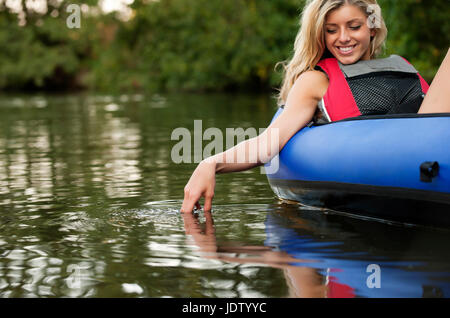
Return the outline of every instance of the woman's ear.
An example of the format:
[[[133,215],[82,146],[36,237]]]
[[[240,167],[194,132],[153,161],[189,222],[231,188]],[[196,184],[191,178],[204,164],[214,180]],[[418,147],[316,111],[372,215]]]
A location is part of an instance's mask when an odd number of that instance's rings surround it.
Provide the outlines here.
[[[372,40],[376,35],[377,33],[377,30],[374,28],[370,30],[370,35]]]

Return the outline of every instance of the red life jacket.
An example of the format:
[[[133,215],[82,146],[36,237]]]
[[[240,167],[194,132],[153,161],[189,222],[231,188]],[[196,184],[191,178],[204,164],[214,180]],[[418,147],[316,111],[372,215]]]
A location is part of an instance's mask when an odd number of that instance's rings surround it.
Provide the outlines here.
[[[349,83],[352,79],[356,79],[360,81],[375,76],[393,75],[400,76],[407,74],[414,77],[411,81],[417,80],[417,87],[421,88],[423,95],[427,93],[429,86],[425,81],[406,59],[395,56],[391,56],[390,58],[377,60],[371,60],[376,62],[376,67],[372,69],[365,64],[362,69],[357,65],[359,62],[349,67],[353,70],[350,75],[345,73],[342,68],[347,66],[340,66],[336,58],[328,58],[319,62],[318,65],[327,75],[329,79],[329,87],[322,101],[321,110],[329,121],[336,121],[344,119],[363,115],[362,106],[357,103],[354,92],[359,87],[364,87],[359,84],[353,88],[353,93]],[[369,83],[365,84],[366,90],[363,97],[359,96],[359,101],[373,101],[373,103],[379,102],[380,98],[371,93]],[[395,81],[391,81],[387,86],[389,91],[389,85],[395,88]]]

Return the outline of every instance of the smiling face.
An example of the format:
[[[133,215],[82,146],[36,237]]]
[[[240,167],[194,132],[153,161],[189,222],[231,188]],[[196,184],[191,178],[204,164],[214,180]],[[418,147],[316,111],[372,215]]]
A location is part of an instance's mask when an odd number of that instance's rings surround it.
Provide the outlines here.
[[[370,60],[370,50],[371,36],[375,36],[376,31],[368,27],[367,17],[359,7],[347,4],[330,12],[327,17],[325,24],[325,43],[327,48],[333,56],[337,58],[342,64],[353,64],[361,60]]]

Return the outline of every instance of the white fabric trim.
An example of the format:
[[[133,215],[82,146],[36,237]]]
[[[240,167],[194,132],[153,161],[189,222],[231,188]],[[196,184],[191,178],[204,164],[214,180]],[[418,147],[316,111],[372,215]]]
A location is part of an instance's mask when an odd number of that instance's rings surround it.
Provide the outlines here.
[[[325,103],[323,97],[322,99],[318,104],[318,106],[321,111],[329,122],[331,122],[331,119],[327,111]]]

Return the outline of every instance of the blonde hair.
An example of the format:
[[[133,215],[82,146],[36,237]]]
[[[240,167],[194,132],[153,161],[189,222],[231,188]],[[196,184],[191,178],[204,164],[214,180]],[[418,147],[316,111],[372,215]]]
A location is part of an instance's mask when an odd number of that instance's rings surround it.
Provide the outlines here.
[[[381,53],[387,34],[387,29],[379,7],[376,0],[308,0],[302,13],[301,20],[301,26],[294,42],[294,54],[292,58],[288,63],[284,62],[278,63],[284,66],[284,79],[278,97],[278,104],[283,105],[286,101],[289,92],[296,80],[302,73],[312,70],[328,51],[325,44],[325,32],[324,27],[327,16],[331,11],[339,8],[346,4],[358,6],[369,18],[375,18],[377,23],[372,23],[371,27],[376,29],[376,34],[371,41],[370,50],[370,60]]]

